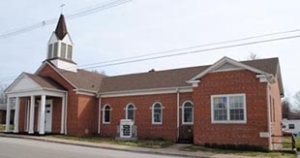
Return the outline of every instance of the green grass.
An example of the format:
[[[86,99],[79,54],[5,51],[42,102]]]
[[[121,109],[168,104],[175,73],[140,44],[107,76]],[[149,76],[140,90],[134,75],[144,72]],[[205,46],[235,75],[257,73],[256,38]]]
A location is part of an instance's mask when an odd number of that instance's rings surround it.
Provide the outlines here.
[[[291,149],[292,148],[291,141],[292,143],[291,136],[287,136],[282,138],[283,144],[283,148],[290,148]],[[295,137],[296,146],[299,150],[300,146],[300,138]]]
[[[127,141],[117,140],[113,138],[105,138],[96,136],[92,137],[77,137],[73,136],[57,135],[51,135],[47,137],[52,137],[60,139],[64,139],[69,140],[86,142],[97,143],[106,143],[122,145],[138,147],[157,148],[162,148],[167,147],[174,144],[175,143],[174,141],[164,140],[143,140],[131,141]]]
[[[0,131],[3,132],[5,131],[5,126],[7,125],[3,124],[0,124]],[[12,125],[10,125],[10,129],[13,130],[14,126]]]
[[[258,157],[271,158],[294,158],[298,157],[293,153],[285,152],[261,152],[247,151],[243,151],[227,150],[217,149],[207,148],[203,146],[193,145],[191,145],[181,150],[185,151],[189,151],[194,152],[198,151],[209,152],[221,154],[230,154],[244,156]]]

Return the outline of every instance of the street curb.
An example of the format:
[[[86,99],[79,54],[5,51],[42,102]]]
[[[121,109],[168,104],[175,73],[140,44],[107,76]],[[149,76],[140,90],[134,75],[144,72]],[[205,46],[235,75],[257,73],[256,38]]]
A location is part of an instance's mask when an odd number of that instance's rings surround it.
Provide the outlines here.
[[[11,134],[0,133],[0,137],[13,138],[21,139],[34,140],[38,141],[55,143],[60,144],[70,145],[86,147],[95,148],[106,149],[111,150],[122,151],[138,153],[143,153],[147,154],[160,155],[170,156],[183,157],[204,158],[212,158],[208,156],[201,156],[182,154],[168,153],[156,151],[146,151],[130,149],[125,149],[110,147],[99,146],[95,144],[96,145],[88,144],[84,144],[80,143],[70,142],[55,140],[39,138],[28,136],[17,135]]]

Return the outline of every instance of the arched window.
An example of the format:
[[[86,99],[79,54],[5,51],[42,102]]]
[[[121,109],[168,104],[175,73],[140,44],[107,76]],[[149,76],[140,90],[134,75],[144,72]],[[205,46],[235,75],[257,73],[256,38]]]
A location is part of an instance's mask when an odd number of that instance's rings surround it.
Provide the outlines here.
[[[109,124],[111,120],[111,107],[109,105],[105,105],[103,108],[103,123],[105,124]]]
[[[128,104],[126,108],[126,119],[129,119],[134,120],[134,112],[135,108],[133,104]]]
[[[154,103],[152,107],[152,124],[162,124],[162,105],[159,103]]]
[[[182,123],[185,124],[192,124],[193,122],[193,103],[189,101],[187,101],[183,103],[182,110]]]

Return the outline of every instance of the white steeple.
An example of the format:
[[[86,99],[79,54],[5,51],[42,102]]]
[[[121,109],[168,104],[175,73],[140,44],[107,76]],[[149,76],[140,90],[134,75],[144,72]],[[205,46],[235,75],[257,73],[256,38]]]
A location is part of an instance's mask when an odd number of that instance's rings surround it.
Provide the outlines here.
[[[63,69],[69,71],[77,72],[77,65],[73,60],[73,43],[68,33],[66,24],[65,19],[63,14],[61,14],[55,31],[53,33],[48,43],[47,61],[49,61],[58,68]]]

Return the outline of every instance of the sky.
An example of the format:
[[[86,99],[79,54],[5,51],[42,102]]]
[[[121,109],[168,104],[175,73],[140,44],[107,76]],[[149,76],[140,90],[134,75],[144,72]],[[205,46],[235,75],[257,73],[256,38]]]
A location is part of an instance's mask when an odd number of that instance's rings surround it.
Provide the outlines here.
[[[224,44],[203,47],[203,45],[281,32],[293,32],[225,44],[231,45],[300,35],[300,0],[294,0],[221,0],[132,0],[124,4],[103,10],[99,10],[87,15],[72,19],[70,15],[98,6],[107,4],[116,0],[63,0],[53,0],[49,1],[33,0],[22,1],[18,0],[1,1],[0,10],[0,46],[1,50],[0,65],[0,84],[9,84],[23,72],[34,73],[46,58],[47,50],[47,43],[56,26],[57,21],[62,11],[60,4],[65,3],[63,12],[66,16],[68,31],[74,43],[74,60],[79,67],[102,72],[110,76],[143,72],[147,72],[152,69],[161,70],[189,67],[213,64],[223,57],[226,56],[239,61],[249,59],[251,52],[261,58],[279,57],[284,89],[287,97],[300,90],[300,74],[297,70],[300,66],[300,38],[295,38],[230,48],[207,51],[202,50],[224,46]],[[104,66],[98,63],[124,58],[137,59],[192,51],[198,52],[176,56],[116,65]],[[27,32],[18,33],[13,36],[3,36],[7,33],[13,32],[45,21],[45,25]],[[53,25],[47,22],[54,18]],[[142,56],[138,58],[131,57]]]

